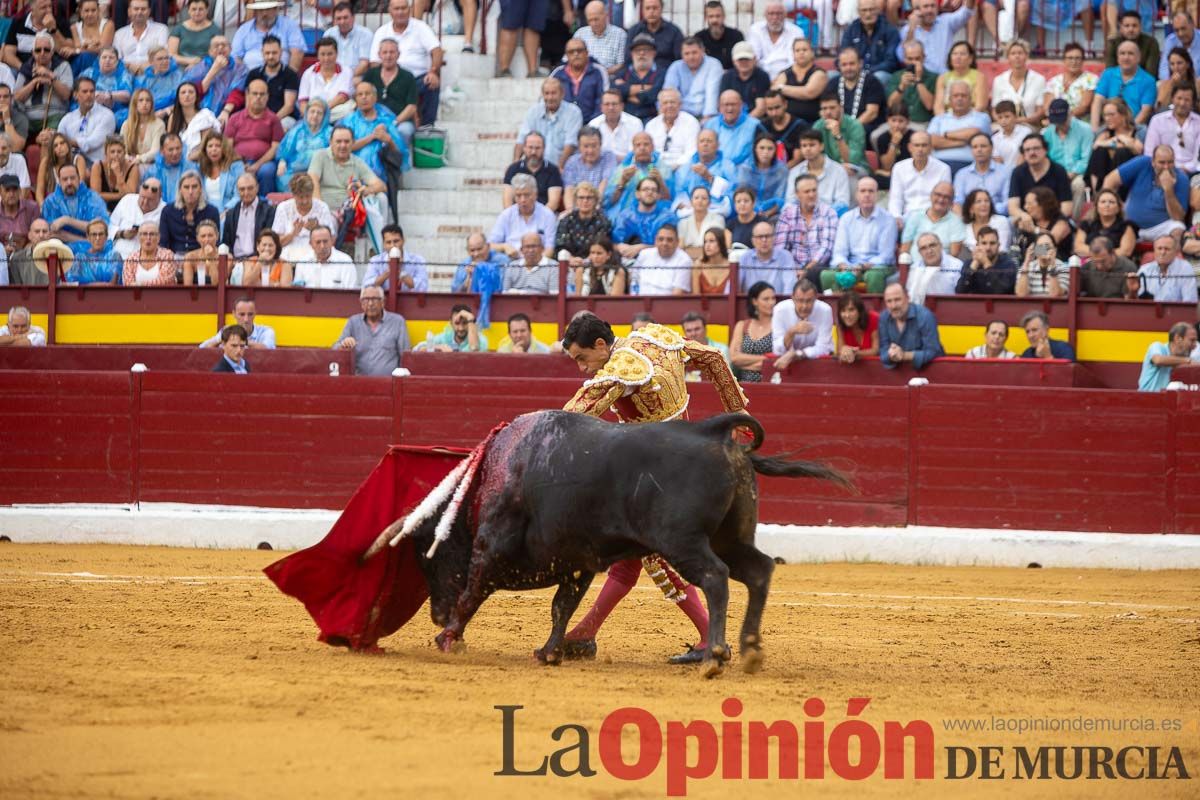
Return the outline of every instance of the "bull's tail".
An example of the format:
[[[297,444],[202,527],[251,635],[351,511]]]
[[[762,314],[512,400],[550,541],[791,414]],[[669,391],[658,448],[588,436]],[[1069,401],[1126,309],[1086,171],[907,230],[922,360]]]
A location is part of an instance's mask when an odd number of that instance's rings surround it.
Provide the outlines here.
[[[831,481],[851,490],[855,487],[842,472],[823,463],[805,460],[792,460],[790,453],[773,456],[764,456],[749,451],[748,456],[756,472],[767,476],[801,478],[814,478]],[[731,431],[740,427],[749,429],[755,436],[747,449],[751,451],[757,450],[763,442],[765,435],[763,427],[755,418],[743,413],[727,413],[696,423],[696,427],[704,433],[710,433],[728,439]]]
[[[739,427],[747,428],[752,431],[754,437],[749,446],[749,450],[756,450],[761,446],[765,435],[764,430],[759,422],[753,417],[745,413],[737,412],[724,414],[695,423],[695,427],[705,434],[711,434],[724,438],[728,438],[731,431]]]
[[[775,456],[765,456],[749,452],[748,456],[756,472],[766,476],[800,478],[814,478],[831,481],[850,490],[855,488],[849,479],[840,471],[821,462],[789,459],[790,454],[782,454]]]

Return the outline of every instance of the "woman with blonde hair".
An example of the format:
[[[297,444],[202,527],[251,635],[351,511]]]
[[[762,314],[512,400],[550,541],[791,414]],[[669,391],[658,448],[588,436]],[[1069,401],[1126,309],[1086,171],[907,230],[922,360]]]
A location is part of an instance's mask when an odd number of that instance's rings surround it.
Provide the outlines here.
[[[1004,100],[1011,100],[1018,109],[1018,124],[1025,123],[1036,130],[1045,114],[1046,79],[1040,73],[1029,68],[1030,46],[1024,40],[1016,39],[1009,43],[1005,49],[1009,69],[997,75],[992,84],[991,99],[993,105]]]
[[[244,164],[234,151],[232,141],[222,136],[220,132],[211,129],[204,132],[199,146],[189,154],[189,160],[196,164],[202,179],[205,196],[212,205],[223,211],[234,207],[239,201],[236,185],[237,180],[244,172]]]
[[[198,225],[207,219],[219,227],[220,222],[218,209],[206,201],[201,176],[195,169],[188,169],[180,178],[177,195],[173,203],[166,205],[161,212],[160,223],[162,232],[161,241],[163,246],[182,256],[198,248]]]
[[[158,156],[161,138],[166,132],[166,123],[155,113],[153,96],[147,88],[139,88],[133,92],[129,108],[129,115],[121,128],[120,134],[125,143],[127,155],[142,164],[152,164]]]

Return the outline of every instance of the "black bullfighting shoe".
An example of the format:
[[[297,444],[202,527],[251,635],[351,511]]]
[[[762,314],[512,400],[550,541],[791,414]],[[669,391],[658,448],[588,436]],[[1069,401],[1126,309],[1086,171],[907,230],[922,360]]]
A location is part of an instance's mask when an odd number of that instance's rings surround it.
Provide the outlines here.
[[[699,664],[705,659],[706,650],[694,647],[689,647],[688,651],[669,657],[669,663],[677,665],[694,665]]]
[[[596,657],[597,647],[595,638],[585,640],[565,640],[562,645],[562,654],[564,659],[569,660],[593,659]]]

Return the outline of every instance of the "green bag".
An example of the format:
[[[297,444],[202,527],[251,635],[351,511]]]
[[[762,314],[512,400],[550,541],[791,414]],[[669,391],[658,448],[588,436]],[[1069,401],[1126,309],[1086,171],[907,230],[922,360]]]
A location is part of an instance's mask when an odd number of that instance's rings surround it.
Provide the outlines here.
[[[448,165],[448,151],[447,130],[429,126],[416,129],[413,140],[413,164],[415,168],[430,169],[440,168]]]

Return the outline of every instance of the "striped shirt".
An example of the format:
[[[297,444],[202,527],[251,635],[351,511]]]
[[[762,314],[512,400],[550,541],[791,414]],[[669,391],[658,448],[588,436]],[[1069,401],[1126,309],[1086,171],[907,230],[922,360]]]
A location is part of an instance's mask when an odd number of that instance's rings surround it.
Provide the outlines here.
[[[798,205],[785,207],[779,218],[775,234],[775,244],[791,253],[799,269],[811,262],[822,264],[828,264],[832,255],[839,218],[831,207],[818,202],[811,223],[806,221]]]
[[[574,37],[584,42],[590,56],[606,69],[625,63],[626,33],[623,29],[611,24],[607,24],[603,35],[597,36],[590,26],[581,27],[576,33]]]

